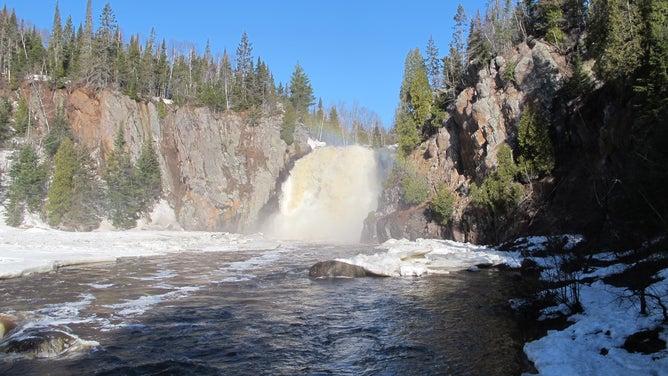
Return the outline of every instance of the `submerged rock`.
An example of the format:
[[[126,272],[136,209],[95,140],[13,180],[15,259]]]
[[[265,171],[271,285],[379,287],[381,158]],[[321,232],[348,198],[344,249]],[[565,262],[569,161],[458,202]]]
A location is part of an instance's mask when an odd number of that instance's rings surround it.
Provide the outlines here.
[[[383,277],[385,276],[370,271],[360,266],[351,264],[345,262],[333,260],[329,260],[316,263],[309,270],[309,277],[318,279],[331,278],[347,278],[370,277]]]
[[[49,358],[58,356],[68,352],[86,349],[94,346],[93,342],[84,341],[77,337],[61,330],[54,330],[38,331],[36,330],[22,333],[18,338],[9,340],[0,346],[0,350],[5,353],[13,353],[26,355],[30,357],[43,358]]]

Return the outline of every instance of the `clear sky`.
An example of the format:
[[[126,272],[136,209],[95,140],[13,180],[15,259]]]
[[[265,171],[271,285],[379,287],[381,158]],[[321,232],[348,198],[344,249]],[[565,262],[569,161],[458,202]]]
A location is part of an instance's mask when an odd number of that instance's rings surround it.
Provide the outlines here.
[[[406,53],[417,46],[424,53],[428,38],[432,35],[442,56],[447,53],[452,33],[453,17],[461,1],[470,19],[479,9],[483,15],[487,0],[418,0],[404,1],[390,0],[284,1],[272,0],[161,0],[92,0],[93,18],[96,26],[103,7],[109,1],[125,38],[138,33],[143,43],[155,27],[158,43],[164,38],[168,45],[182,45],[186,42],[194,44],[201,53],[209,39],[213,55],[221,54],[225,48],[233,55],[244,30],[252,43],[254,58],[260,57],[268,66],[277,82],[288,83],[296,63],[300,63],[310,80],[316,97],[322,99],[325,106],[336,105],[342,102],[351,107],[355,103],[377,113],[387,128],[392,126]],[[14,8],[18,16],[42,29],[51,30],[56,0],[7,0],[3,2],[10,9]],[[87,0],[58,0],[63,25],[70,14],[76,27],[84,21]]]

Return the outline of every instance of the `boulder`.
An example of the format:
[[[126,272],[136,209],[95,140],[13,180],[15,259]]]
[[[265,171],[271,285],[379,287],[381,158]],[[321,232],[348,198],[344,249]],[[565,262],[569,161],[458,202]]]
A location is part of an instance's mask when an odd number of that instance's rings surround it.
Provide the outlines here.
[[[384,277],[382,275],[372,272],[360,266],[351,264],[345,262],[334,260],[329,260],[316,263],[309,270],[309,276],[316,279],[337,278],[348,278],[371,277]]]
[[[5,316],[0,316],[0,339],[1,339],[7,335],[7,333],[11,332],[17,326],[13,319],[9,317]]]
[[[32,330],[23,333],[17,338],[9,340],[0,347],[0,350],[5,353],[11,353],[22,354],[30,357],[43,358],[50,358],[59,356],[67,352],[79,350],[89,347],[91,343],[82,340],[66,332],[59,330]]]

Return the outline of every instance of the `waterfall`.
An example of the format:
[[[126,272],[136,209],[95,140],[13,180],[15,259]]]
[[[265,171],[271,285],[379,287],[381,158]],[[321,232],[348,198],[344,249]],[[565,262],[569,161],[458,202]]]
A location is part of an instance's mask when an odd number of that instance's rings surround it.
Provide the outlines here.
[[[359,240],[364,220],[368,214],[376,209],[381,187],[381,175],[378,160],[373,149],[360,146],[349,146],[345,147],[320,147],[296,162],[287,179],[283,184],[279,204],[279,212],[270,220],[267,232],[273,236],[284,239],[342,241],[347,242]]]

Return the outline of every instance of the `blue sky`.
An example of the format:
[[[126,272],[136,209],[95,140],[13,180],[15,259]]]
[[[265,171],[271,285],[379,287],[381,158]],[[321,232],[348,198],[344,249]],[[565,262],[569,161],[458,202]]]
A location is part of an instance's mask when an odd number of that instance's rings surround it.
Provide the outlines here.
[[[213,54],[221,54],[225,48],[233,55],[244,30],[253,44],[253,54],[267,63],[277,82],[287,83],[298,61],[310,79],[316,97],[322,98],[325,106],[336,105],[342,102],[351,107],[355,102],[377,113],[387,128],[392,126],[405,57],[409,50],[418,47],[424,52],[429,36],[433,36],[441,54],[447,53],[452,33],[453,17],[460,1],[448,0],[377,1],[349,0],[327,2],[321,1],[275,1],[157,0],[93,0],[93,18],[96,25],[102,8],[109,1],[125,38],[138,33],[143,43],[154,26],[159,42],[164,38],[168,44],[184,45],[184,42],[193,43],[201,52],[209,39]],[[9,9],[15,9],[18,16],[42,29],[51,30],[56,0],[14,0],[4,2]],[[70,14],[76,26],[84,21],[86,0],[58,0],[63,23]],[[486,0],[462,1],[467,14],[471,18],[479,8],[484,15]]]

